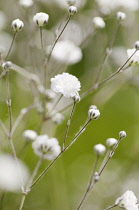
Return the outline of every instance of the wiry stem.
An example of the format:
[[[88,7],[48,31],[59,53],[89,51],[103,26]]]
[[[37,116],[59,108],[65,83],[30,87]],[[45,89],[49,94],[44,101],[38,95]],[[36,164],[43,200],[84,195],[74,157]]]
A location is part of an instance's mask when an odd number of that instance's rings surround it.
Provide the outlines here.
[[[97,154],[96,158],[93,169],[91,175],[87,188],[78,206],[76,210],[77,210],[81,209],[90,192],[91,190],[92,183],[94,178],[94,174],[96,170],[97,165],[99,157]]]
[[[12,48],[14,42],[17,34],[17,30],[14,34],[10,47],[6,56],[5,60],[7,60]]]
[[[116,25],[112,34],[112,39],[111,37],[110,43],[109,43],[107,48],[105,54],[103,61],[98,71],[98,73],[96,77],[96,78],[95,82],[93,86],[94,90],[95,88],[98,84],[98,82],[102,73],[104,65],[106,61],[106,60],[110,54],[112,48],[116,35],[119,25],[120,22],[118,21],[117,20]]]
[[[65,135],[62,147],[62,150],[64,150],[65,145],[67,138],[70,126],[72,117],[73,115],[74,110],[75,110],[76,103],[75,100],[70,114],[68,121],[67,122],[67,123]]]
[[[113,208],[117,206],[117,204],[116,206],[115,204],[111,206],[106,208],[106,209],[103,210],[108,210]]]
[[[45,174],[49,169],[56,161],[58,158],[59,160],[59,158],[65,151],[69,149],[69,148],[76,140],[82,133],[83,131],[91,121],[91,119],[89,119],[85,124],[75,136],[72,140],[64,149],[65,150],[62,150],[60,154],[47,166],[48,167],[44,169],[44,170],[33,183],[30,187],[32,189],[40,180]]]

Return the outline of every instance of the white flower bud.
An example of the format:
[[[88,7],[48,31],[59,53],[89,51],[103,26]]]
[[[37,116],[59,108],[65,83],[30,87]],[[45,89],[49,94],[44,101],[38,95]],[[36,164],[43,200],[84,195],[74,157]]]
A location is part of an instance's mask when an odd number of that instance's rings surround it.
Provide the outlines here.
[[[49,15],[45,13],[41,12],[39,13],[35,13],[37,14],[33,17],[33,21],[40,27],[47,25],[49,19]]]
[[[64,117],[61,113],[57,113],[53,115],[52,120],[54,123],[59,125],[60,124],[61,124],[64,119]]]
[[[67,3],[70,5],[68,6],[72,6],[75,5],[76,1],[77,0],[67,0]]]
[[[95,171],[94,176],[94,180],[95,182],[99,181],[100,177],[97,171],[96,173]]]
[[[121,139],[126,137],[126,132],[124,131],[120,131],[119,134],[119,136]]]
[[[81,98],[78,92],[73,96],[74,103],[75,101],[76,103],[80,101],[81,99]]]
[[[126,18],[126,14],[122,12],[117,12],[116,16],[117,20],[121,20],[121,21],[125,19]]]
[[[108,147],[112,147],[117,144],[118,141],[114,138],[109,138],[106,140],[106,144]]]
[[[95,27],[98,28],[104,28],[105,26],[105,24],[104,20],[100,17],[94,17],[92,21]]]
[[[46,97],[48,100],[52,100],[56,98],[56,93],[50,89],[47,89],[45,92]]]
[[[33,0],[19,0],[19,5],[24,7],[27,8],[31,7],[33,4]]]
[[[35,141],[38,135],[36,134],[38,133],[32,130],[25,130],[23,133],[23,138],[28,141]]]
[[[100,117],[100,113],[98,109],[89,109],[88,114],[89,118],[91,119],[95,119],[95,120],[99,118]]]
[[[77,13],[77,8],[74,6],[70,6],[68,9],[68,11],[70,15],[75,15],[73,14]]]
[[[106,150],[105,146],[101,144],[98,144],[94,146],[94,150],[95,154],[100,156],[104,154]]]
[[[13,31],[18,32],[16,31],[20,31],[24,26],[24,23],[19,19],[15,19],[17,20],[12,21],[11,28],[12,26]]]
[[[2,66],[3,70],[10,69],[12,64],[12,62],[11,61],[7,61],[3,63]]]
[[[136,41],[135,43],[135,47],[138,51],[139,49],[139,41]]]

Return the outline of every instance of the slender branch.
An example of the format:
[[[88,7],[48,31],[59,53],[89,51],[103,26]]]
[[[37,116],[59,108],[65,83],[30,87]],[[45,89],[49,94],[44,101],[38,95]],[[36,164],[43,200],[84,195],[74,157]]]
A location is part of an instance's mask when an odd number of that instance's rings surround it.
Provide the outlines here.
[[[81,209],[90,192],[91,190],[91,186],[94,178],[94,174],[96,170],[97,165],[99,157],[97,154],[96,158],[93,168],[89,182],[86,190],[78,206],[76,210],[77,210]]]
[[[76,103],[75,100],[70,114],[68,121],[67,122],[67,123],[65,135],[62,147],[62,150],[64,150],[65,145],[67,138],[70,126],[72,117],[73,115],[74,110],[75,110]]]
[[[18,32],[17,30],[14,34],[10,47],[6,56],[5,60],[7,60],[12,48],[14,42],[17,35],[17,31]]]
[[[41,46],[43,54],[44,56],[44,49],[43,38],[42,31],[42,27],[39,27],[40,33]]]
[[[64,149],[65,150],[62,150],[60,154],[50,163],[38,177],[33,183],[30,187],[31,190],[40,180],[45,174],[49,169],[56,161],[58,158],[59,160],[59,158],[65,151],[69,149],[69,148],[76,140],[82,133],[83,131],[86,127],[91,121],[91,119],[89,119],[85,124],[75,136],[72,140]]]
[[[106,208],[106,209],[103,210],[108,210],[113,208],[117,206],[117,204],[116,206],[115,204],[111,206]]]
[[[21,203],[20,204],[20,208],[19,206],[18,210],[22,210],[23,206],[25,201],[26,195],[24,192],[22,195]]]
[[[8,137],[8,133],[9,134],[7,129],[1,120],[0,119],[0,124],[3,129],[3,130],[7,137]]]

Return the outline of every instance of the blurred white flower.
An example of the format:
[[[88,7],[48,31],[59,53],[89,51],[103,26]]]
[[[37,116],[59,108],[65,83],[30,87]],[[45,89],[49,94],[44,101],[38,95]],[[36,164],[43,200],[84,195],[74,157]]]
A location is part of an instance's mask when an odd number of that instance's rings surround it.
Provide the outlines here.
[[[0,29],[1,31],[4,27],[5,28],[7,20],[7,18],[4,12],[2,11],[0,11]]]
[[[60,148],[58,140],[55,138],[49,138],[48,135],[42,135],[38,136],[36,140],[32,143],[32,147],[34,151],[35,154],[39,156],[45,158],[43,159],[51,160],[58,156],[60,154],[61,150],[61,148]]]
[[[52,120],[55,124],[59,124],[58,125],[62,123],[64,119],[64,117],[61,113],[57,113],[52,116]]]
[[[107,8],[106,9],[114,10],[118,8],[123,7],[125,9],[131,10],[135,11],[133,10],[138,10],[139,8],[139,1],[137,0],[96,0],[96,1],[98,4],[101,10],[103,7],[103,9]]]
[[[41,12],[37,13],[36,14],[33,18],[33,21],[40,27],[47,25],[49,19],[49,15],[45,13]]]
[[[129,65],[137,65],[139,62],[139,51],[137,51],[134,55],[135,56],[131,56],[133,57],[129,60]],[[128,49],[127,52],[127,56],[128,58],[137,50],[135,48],[131,49]]]
[[[15,160],[13,157],[7,154],[0,154],[0,189],[5,191],[16,192],[20,191],[21,189],[21,184],[20,180],[19,173],[16,161]],[[22,162],[18,160],[18,163],[20,168],[20,172],[21,172],[24,184],[26,184],[28,180],[29,176],[29,173],[27,168]]]
[[[86,2],[86,0],[75,0],[77,1],[73,0],[68,1],[70,0],[66,1],[67,0],[51,0],[51,3],[53,2],[53,4],[56,4],[60,7],[64,9],[65,7],[66,9],[70,1],[72,3],[73,2],[74,3],[75,2],[74,6],[76,6],[78,8],[83,7]],[[46,0],[49,1],[50,1],[50,0]]]
[[[104,28],[105,26],[105,24],[104,20],[100,17],[94,17],[92,21],[95,27],[98,28]]]
[[[16,32],[21,30],[24,26],[24,23],[19,19],[15,19],[14,21],[13,19],[11,26],[14,32],[15,31]]]
[[[125,19],[126,18],[126,14],[122,12],[118,11],[120,12],[117,12],[116,16],[117,20],[121,20],[121,21]]]
[[[106,150],[106,147],[105,146],[101,144],[98,144],[94,146],[94,151],[96,155],[100,155],[100,156],[104,154]]]
[[[81,84],[80,83],[78,79],[74,76],[68,73],[57,74],[54,78],[51,78],[51,88],[54,92],[63,94],[64,96],[68,98],[70,97],[74,97],[78,91],[80,91]]]
[[[116,205],[120,207],[121,208],[128,210],[138,210],[137,199],[133,192],[129,190],[127,190],[122,196],[117,199],[116,198],[115,205]]]
[[[117,144],[118,141],[114,138],[109,138],[106,140],[106,144],[108,147],[112,147]]]
[[[35,141],[35,139],[36,139],[38,135],[37,132],[36,132],[32,130],[25,130],[23,133],[23,138],[28,141]]]
[[[19,5],[24,7],[27,8],[32,6],[33,4],[33,0],[19,0]]]
[[[82,52],[80,48],[75,45],[72,41],[67,40],[63,40],[58,42],[53,50],[52,55],[53,58],[62,63],[67,64],[74,64],[78,62],[82,59]],[[48,46],[47,49],[48,54],[51,48],[51,46]]]

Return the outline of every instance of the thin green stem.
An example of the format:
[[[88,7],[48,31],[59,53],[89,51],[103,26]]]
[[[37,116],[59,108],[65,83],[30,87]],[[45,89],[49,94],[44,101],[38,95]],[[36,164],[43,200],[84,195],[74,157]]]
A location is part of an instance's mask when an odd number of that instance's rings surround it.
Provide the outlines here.
[[[77,210],[81,209],[90,192],[91,190],[91,186],[94,179],[94,173],[95,173],[99,158],[98,154],[96,157],[96,158],[93,168],[90,179],[87,186],[86,190],[78,206],[76,210]]]
[[[31,190],[40,180],[50,168],[56,161],[58,158],[59,160],[59,158],[65,151],[69,149],[69,148],[76,140],[82,133],[83,131],[86,127],[91,121],[91,119],[89,119],[85,124],[75,136],[72,140],[64,149],[65,150],[62,150],[60,154],[50,163],[38,177],[32,184],[30,187]]]
[[[11,135],[12,127],[12,117],[11,102],[10,92],[9,79],[9,73],[7,70],[6,75],[6,79],[7,93],[7,102],[6,100],[7,103],[9,115],[9,135]]]
[[[62,150],[64,150],[66,141],[67,139],[68,134],[71,122],[72,117],[75,109],[76,104],[75,100],[70,114],[68,121],[67,122],[67,123],[65,135],[62,147]]]
[[[106,208],[106,209],[103,210],[108,210],[113,208],[117,206],[117,204],[116,206],[115,204],[111,206]]]
[[[21,202],[19,207],[18,210],[22,210],[25,200],[26,196],[25,192],[24,194],[23,192]]]
[[[5,60],[7,60],[13,46],[13,44],[17,35],[17,30],[14,34],[10,47],[6,56]]]

